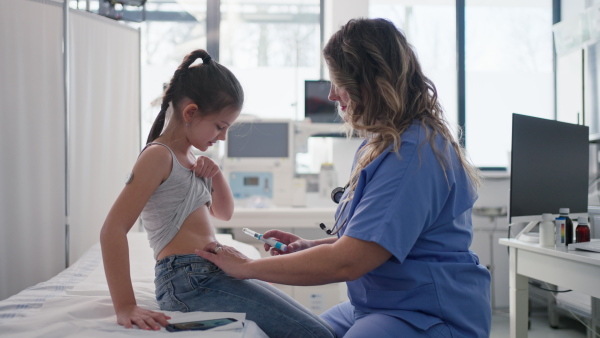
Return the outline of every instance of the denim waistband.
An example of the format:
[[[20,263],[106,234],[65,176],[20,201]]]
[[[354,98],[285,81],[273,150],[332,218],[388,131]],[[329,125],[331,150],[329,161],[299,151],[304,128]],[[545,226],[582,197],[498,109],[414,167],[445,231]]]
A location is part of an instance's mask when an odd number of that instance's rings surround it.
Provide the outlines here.
[[[205,264],[209,264],[213,265],[215,264],[195,254],[186,254],[182,255],[172,255],[164,258],[156,262],[155,269],[163,269],[170,270],[182,267],[191,264],[199,264],[197,263]]]

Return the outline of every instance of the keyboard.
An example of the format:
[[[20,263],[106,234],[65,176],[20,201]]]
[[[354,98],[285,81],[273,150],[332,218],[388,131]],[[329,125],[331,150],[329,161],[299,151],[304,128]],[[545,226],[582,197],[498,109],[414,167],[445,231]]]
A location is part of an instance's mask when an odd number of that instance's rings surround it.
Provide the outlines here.
[[[578,250],[595,252],[600,253],[600,240],[596,240],[592,239],[590,242],[574,243],[568,245],[569,250],[574,250],[572,249]]]

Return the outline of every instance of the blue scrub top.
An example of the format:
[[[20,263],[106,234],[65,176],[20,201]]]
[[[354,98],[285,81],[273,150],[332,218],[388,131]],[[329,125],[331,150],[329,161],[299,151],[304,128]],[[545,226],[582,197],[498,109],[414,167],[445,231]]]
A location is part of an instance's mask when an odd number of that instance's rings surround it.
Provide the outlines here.
[[[477,255],[469,250],[472,239],[471,209],[477,197],[469,178],[451,145],[446,145],[443,138],[438,135],[435,141],[438,150],[448,158],[449,162],[445,174],[426,136],[426,129],[418,122],[414,122],[401,136],[400,156],[392,151],[391,146],[361,171],[353,199],[347,202],[341,202],[336,213],[337,225],[347,222],[337,236],[348,236],[362,240],[376,242],[393,255],[388,261],[355,281],[347,282],[350,301],[358,311],[365,313],[383,313],[402,319],[423,330],[442,322],[447,324],[455,337],[488,337],[491,324],[490,283],[490,272],[480,264]],[[347,191],[342,200],[347,197]]]

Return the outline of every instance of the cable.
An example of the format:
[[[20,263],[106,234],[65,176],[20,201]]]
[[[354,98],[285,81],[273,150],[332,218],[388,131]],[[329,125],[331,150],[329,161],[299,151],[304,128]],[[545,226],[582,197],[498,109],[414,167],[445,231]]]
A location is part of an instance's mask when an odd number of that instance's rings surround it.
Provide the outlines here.
[[[554,293],[565,293],[573,291],[573,290],[570,289],[566,290],[554,290],[541,287],[541,286],[534,283],[530,281],[529,280],[529,285],[530,285],[542,290]]]

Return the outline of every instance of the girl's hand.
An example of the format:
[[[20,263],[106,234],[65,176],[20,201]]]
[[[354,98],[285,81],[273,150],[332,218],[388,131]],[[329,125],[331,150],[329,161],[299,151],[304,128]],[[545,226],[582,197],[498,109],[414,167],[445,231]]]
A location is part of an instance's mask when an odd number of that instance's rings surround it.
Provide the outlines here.
[[[136,305],[132,305],[121,309],[117,313],[117,323],[127,328],[133,328],[133,324],[144,330],[160,330],[161,326],[165,326],[169,324],[167,320],[172,318],[163,313],[151,311],[140,307]]]
[[[215,242],[210,242],[202,250],[196,249],[195,252],[197,255],[206,259],[217,265],[222,270],[230,276],[240,279],[245,279],[249,278],[248,272],[246,268],[248,263],[252,262],[253,260],[245,256],[234,248]]]
[[[264,245],[265,251],[269,251],[272,256],[287,254],[300,251],[314,246],[314,241],[306,240],[294,234],[289,233],[278,230],[270,230],[264,233],[264,238],[274,238],[278,241],[282,243],[287,245],[287,251],[285,252],[279,250],[265,243]]]
[[[200,177],[207,178],[211,178],[220,172],[220,168],[213,160],[208,157],[204,156],[198,156],[196,163],[192,169],[194,171],[195,175]]]

